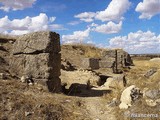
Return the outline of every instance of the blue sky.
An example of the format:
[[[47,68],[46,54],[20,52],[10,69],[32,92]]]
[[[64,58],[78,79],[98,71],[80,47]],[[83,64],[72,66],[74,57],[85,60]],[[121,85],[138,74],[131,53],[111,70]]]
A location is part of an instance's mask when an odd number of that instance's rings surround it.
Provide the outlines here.
[[[107,48],[122,48],[130,53],[160,53],[160,0],[27,0],[0,0],[0,33],[15,35],[19,35],[37,31],[45,30],[49,30],[57,32],[61,35],[61,43],[65,44],[80,43],[85,43],[94,44],[97,46]]]

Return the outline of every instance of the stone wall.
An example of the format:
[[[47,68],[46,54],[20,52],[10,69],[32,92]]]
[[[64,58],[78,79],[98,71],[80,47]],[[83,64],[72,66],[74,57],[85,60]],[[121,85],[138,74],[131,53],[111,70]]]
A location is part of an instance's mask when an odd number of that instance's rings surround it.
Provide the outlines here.
[[[118,49],[114,50],[108,50],[103,52],[102,55],[102,60],[100,62],[100,67],[105,68],[109,68],[113,66],[111,65],[115,62],[117,65],[117,67],[124,67],[128,66],[133,65],[133,62],[129,54],[121,49]],[[106,64],[106,65],[103,64],[107,63]]]
[[[20,36],[13,45],[12,56],[9,64],[10,68],[10,73],[14,76],[16,76],[21,77],[25,75],[27,76],[31,76],[36,80],[41,83],[46,85],[49,91],[54,92],[60,92],[61,82],[59,78],[60,74],[61,55],[60,54],[60,41],[59,34],[53,33],[55,32],[51,32],[47,31],[49,32],[37,32],[24,35]]]
[[[102,56],[101,59],[89,58],[84,58],[80,61],[82,61],[81,63],[81,67],[84,69],[89,69],[93,70],[101,68],[112,68],[114,73],[123,72],[120,70],[124,67],[130,66],[133,65],[132,59],[131,58],[129,54],[121,49],[117,49],[113,50],[107,50],[102,52]]]
[[[93,69],[91,70],[99,69],[99,59],[91,58],[86,58],[82,59],[82,65],[81,63],[82,66],[81,67],[85,69]]]
[[[16,39],[16,38],[11,36],[3,35],[0,34],[0,73],[7,73],[8,72],[9,64],[9,60],[10,58],[9,59],[11,49],[12,49],[13,44]]]

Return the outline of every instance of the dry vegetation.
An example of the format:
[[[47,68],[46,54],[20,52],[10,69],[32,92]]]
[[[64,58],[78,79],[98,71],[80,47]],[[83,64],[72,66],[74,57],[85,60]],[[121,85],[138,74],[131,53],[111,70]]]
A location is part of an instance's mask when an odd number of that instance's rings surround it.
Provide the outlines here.
[[[112,89],[112,93],[104,94],[103,96],[85,97],[81,97],[69,96],[62,94],[54,94],[46,92],[41,89],[36,85],[32,86],[28,86],[24,83],[22,83],[16,80],[4,80],[6,81],[0,79],[0,120],[18,120],[16,119],[23,120],[63,120],[61,119],[68,120],[92,120],[96,119],[101,118],[100,120],[131,120],[135,118],[128,117],[124,115],[127,111],[130,115],[131,113],[152,114],[160,114],[160,104],[155,107],[151,107],[147,105],[144,98],[140,98],[138,101],[134,102],[132,106],[127,110],[120,110],[118,106],[114,107],[108,107],[108,102],[112,101],[116,97],[119,101],[123,89],[119,88]],[[124,69],[127,81],[127,86],[134,85],[138,86],[142,92],[144,88],[153,89],[160,89],[160,63],[152,62],[145,58],[143,59],[137,59],[133,60],[135,66],[132,66],[131,69],[125,68]],[[77,45],[62,45],[61,49],[62,59],[67,59],[73,64],[78,66],[83,58],[87,57],[100,58],[103,51],[103,49],[97,48],[95,46],[91,45],[75,44]],[[157,72],[147,79],[144,75],[150,68],[156,68]],[[114,75],[107,69],[103,69],[95,72],[102,72],[106,75],[110,76]],[[3,64],[0,58],[0,70]],[[145,118],[147,120],[151,120],[151,118]],[[6,53],[5,54],[1,54],[4,58]],[[1,73],[5,71],[0,71]],[[143,118],[139,118],[143,120]]]
[[[126,72],[128,83],[127,87],[128,86],[131,85],[135,85],[141,89],[143,92],[144,88],[153,89],[160,89],[160,63],[151,62],[148,60],[134,60],[135,67],[134,65],[129,72]],[[134,102],[132,107],[131,107],[127,110],[120,110],[118,106],[115,108],[115,112],[114,112],[117,118],[121,120],[124,119],[125,120],[139,119],[144,120],[142,119],[149,120],[157,120],[160,118],[149,118],[151,117],[145,118],[133,118],[129,117],[126,115],[124,114],[128,113],[128,115],[135,114],[159,114],[160,116],[160,105],[153,107],[147,105],[145,100],[142,96],[138,101]],[[153,69],[151,68],[156,68],[157,70],[157,72],[148,78],[144,77],[144,75],[149,69]]]
[[[36,86],[29,86],[29,87],[24,83],[15,82],[15,80],[11,80],[5,81],[0,80],[0,119],[3,120],[7,120],[5,119],[12,120],[18,120],[16,119],[23,120],[38,120],[36,119],[43,120],[63,120],[61,119],[70,120],[82,119],[91,120],[88,118],[90,117],[86,115],[87,112],[83,107],[81,100],[79,98],[66,96],[62,94],[53,94],[43,91],[39,90]]]
[[[62,45],[62,50],[66,48],[67,49],[73,49],[71,50],[75,51],[79,53],[79,55],[83,55],[83,57],[99,58],[101,57],[101,55],[102,49],[98,48],[91,44],[72,44],[74,45],[67,44],[69,45],[65,44],[67,45]]]

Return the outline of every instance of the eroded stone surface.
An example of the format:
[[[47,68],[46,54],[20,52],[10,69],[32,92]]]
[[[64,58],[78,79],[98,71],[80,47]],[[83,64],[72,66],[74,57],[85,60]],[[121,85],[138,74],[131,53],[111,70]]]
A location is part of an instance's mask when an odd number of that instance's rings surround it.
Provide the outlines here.
[[[58,34],[53,32],[48,32],[50,31],[46,32],[37,32],[24,35],[20,36],[16,41],[13,46],[12,54],[10,62],[10,74],[11,72],[13,76],[21,77],[24,75],[32,76],[35,79],[46,79],[45,82],[49,89],[49,91],[54,91],[56,92],[60,90],[60,78],[59,80],[61,63],[60,46],[60,39]],[[56,88],[55,86],[54,84],[56,84]]]

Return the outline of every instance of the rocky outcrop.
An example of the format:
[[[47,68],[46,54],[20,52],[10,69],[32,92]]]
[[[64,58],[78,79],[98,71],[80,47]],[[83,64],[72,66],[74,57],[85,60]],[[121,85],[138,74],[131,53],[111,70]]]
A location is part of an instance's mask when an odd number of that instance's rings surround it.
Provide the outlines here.
[[[59,35],[53,32],[48,32],[50,31],[47,32],[37,32],[24,35],[19,37],[16,41],[13,46],[12,55],[12,59],[11,59],[9,64],[10,66],[10,73],[14,76],[22,77],[24,75],[28,76],[32,76],[34,79],[43,84],[46,84],[50,92],[56,92],[60,91],[60,83],[61,83],[59,78],[60,74],[61,61],[60,48],[60,40]]]

